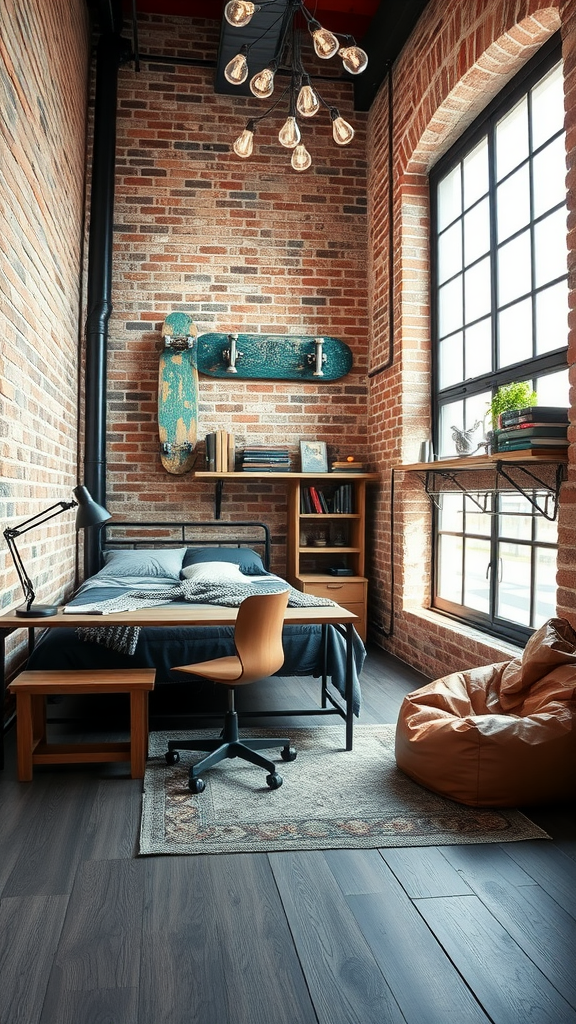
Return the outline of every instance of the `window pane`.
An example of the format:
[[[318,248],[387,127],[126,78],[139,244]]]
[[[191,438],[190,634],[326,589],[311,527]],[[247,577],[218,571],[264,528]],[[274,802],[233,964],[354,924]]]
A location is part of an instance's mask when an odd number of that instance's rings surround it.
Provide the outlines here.
[[[441,230],[449,224],[462,212],[461,189],[461,169],[459,164],[439,184],[437,198],[438,220],[438,229]]]
[[[439,333],[440,337],[450,334],[462,326],[463,322],[462,293],[462,278],[460,274],[456,279],[443,286],[439,290]]]
[[[490,392],[485,392],[466,399],[464,405],[465,428],[472,431],[472,438],[476,446],[483,439],[487,417],[488,407],[491,397]]]
[[[503,367],[532,357],[533,351],[532,326],[532,301],[530,298],[521,301],[503,310],[498,317],[499,343],[499,367]]]
[[[524,97],[496,126],[496,150],[497,180],[499,181],[528,157],[528,116],[527,101]]]
[[[536,297],[536,351],[538,355],[548,351],[552,351],[567,344],[568,330],[568,284],[565,280],[538,293]]]
[[[464,273],[465,287],[465,322],[469,323],[480,318],[490,311],[491,301],[490,258],[486,257]]]
[[[489,612],[489,577],[490,547],[489,542],[475,538],[465,538],[465,562],[464,601],[465,605],[483,612]]]
[[[532,535],[532,520],[530,516],[531,506],[527,499],[518,494],[504,494],[499,495],[499,503],[502,514],[498,517],[499,535],[508,539],[530,540]]]
[[[488,392],[468,399],[445,404],[440,411],[439,428],[438,456],[452,458],[459,457],[462,453],[458,451],[456,431],[466,431],[471,449],[475,449],[484,437],[484,422],[489,399]]]
[[[440,529],[444,531],[461,532],[463,523],[463,495],[455,493],[445,493],[441,499],[441,506],[439,516],[439,521]]]
[[[452,277],[462,269],[462,240],[461,221],[457,221],[454,225],[446,230],[440,237],[438,243],[438,280],[441,283]]]
[[[530,626],[530,562],[531,548],[527,545],[500,543],[499,548],[499,558],[500,580],[498,588],[497,609],[497,615],[501,617],[525,626]]]
[[[543,517],[537,517],[535,521],[535,537],[537,541],[556,545],[558,536],[558,526],[557,521],[547,519]]]
[[[490,532],[490,516],[485,513],[484,508],[490,508],[490,499],[485,493],[480,492],[472,496],[466,496],[465,501],[466,516],[465,517],[465,533],[483,536],[489,536]]]
[[[531,290],[530,239],[530,233],[526,231],[519,236],[501,247],[498,253],[498,300],[500,306],[505,305]]]
[[[526,164],[504,181],[497,189],[497,235],[499,243],[530,223],[530,192],[529,169]]]
[[[464,217],[464,261],[467,266],[488,252],[490,248],[489,204],[487,198],[472,208]]]
[[[462,379],[473,378],[490,372],[492,368],[491,327],[491,321],[489,317],[465,329],[465,373]]]
[[[439,379],[440,387],[445,388],[463,379],[463,342],[462,333],[459,332],[441,341],[439,345]]]
[[[533,166],[534,216],[538,217],[555,206],[566,201],[566,162],[564,137],[560,136],[534,157]]]
[[[469,207],[488,192],[489,183],[488,166],[488,147],[487,138],[484,138],[465,158],[463,162],[463,172],[464,204],[465,208]]]
[[[536,379],[535,384],[535,388],[538,398],[538,404],[565,408],[569,408],[569,387],[568,368],[558,372],[545,375]]]
[[[452,430],[453,426],[459,429],[464,429],[464,404],[461,400],[456,402],[448,403],[443,405],[440,412],[439,424],[438,455],[442,457],[455,457],[456,453],[455,443],[452,434]]]
[[[550,618],[556,616],[556,581],[557,559],[555,550],[537,548],[535,554],[535,567],[536,571],[534,627],[537,628]]]
[[[439,539],[439,553],[438,594],[442,599],[458,604],[462,603],[462,574],[461,570],[462,552],[462,539],[458,537],[441,535]]]
[[[567,273],[567,239],[566,210],[562,208],[535,224],[534,233],[535,257],[535,282],[538,287],[550,281]]]
[[[560,64],[532,89],[532,128],[533,146],[535,150],[552,136],[563,129],[564,119],[564,95],[562,65]]]

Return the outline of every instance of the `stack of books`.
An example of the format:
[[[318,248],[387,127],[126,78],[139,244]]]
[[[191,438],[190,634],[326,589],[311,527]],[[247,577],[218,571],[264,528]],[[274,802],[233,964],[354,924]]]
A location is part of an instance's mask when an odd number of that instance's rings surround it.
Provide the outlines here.
[[[365,472],[365,464],[354,460],[347,460],[343,461],[334,461],[331,465],[331,470],[334,472]]]
[[[568,444],[567,434],[568,424],[568,411],[565,407],[534,406],[503,412],[500,417],[500,427],[496,432],[496,449],[499,453],[527,450],[542,451],[567,448]]]
[[[244,449],[241,458],[241,469],[246,472],[262,473],[267,472],[290,472],[290,457],[288,448],[282,446],[276,447],[255,445]]]
[[[225,472],[233,472],[235,468],[235,440],[234,435],[222,429],[208,433],[205,438],[206,464],[208,471]]]

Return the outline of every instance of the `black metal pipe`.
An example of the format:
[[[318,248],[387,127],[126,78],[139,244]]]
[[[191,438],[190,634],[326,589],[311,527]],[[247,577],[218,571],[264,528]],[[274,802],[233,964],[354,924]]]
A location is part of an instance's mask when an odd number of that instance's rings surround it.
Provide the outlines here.
[[[87,284],[85,426],[84,480],[95,501],[105,507],[106,501],[106,371],[108,324],[111,311],[114,195],[117,91],[118,71],[126,44],[117,33],[108,32],[101,35],[97,50],[95,109]],[[86,531],[84,552],[84,568],[87,576],[98,570],[98,539],[94,531]]]

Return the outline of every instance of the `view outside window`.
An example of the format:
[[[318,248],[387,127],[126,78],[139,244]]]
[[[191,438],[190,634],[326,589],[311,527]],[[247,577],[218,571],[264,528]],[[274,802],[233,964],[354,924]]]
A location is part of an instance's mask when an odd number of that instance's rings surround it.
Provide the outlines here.
[[[473,448],[480,446],[490,428],[489,403],[498,386],[515,381],[529,381],[536,392],[539,406],[568,407],[567,333],[568,295],[563,72],[557,51],[549,47],[544,55],[538,55],[431,173],[435,379],[435,450],[438,458],[457,458],[455,431],[467,431]],[[536,487],[524,494],[508,490],[497,497],[451,493],[439,500],[435,520],[435,606],[513,639],[525,634],[556,613],[556,525],[553,508]],[[535,515],[534,501],[544,511]]]

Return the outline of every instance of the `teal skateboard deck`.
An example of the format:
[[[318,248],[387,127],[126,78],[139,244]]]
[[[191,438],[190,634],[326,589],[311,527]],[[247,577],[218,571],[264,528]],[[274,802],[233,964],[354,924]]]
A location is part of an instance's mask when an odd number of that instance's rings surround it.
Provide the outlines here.
[[[193,466],[196,456],[198,409],[198,373],[196,361],[197,343],[197,330],[188,314],[174,311],[166,317],[162,329],[164,346],[160,355],[158,401],[158,412],[161,462],[164,468],[170,473],[178,475],[188,472]]]
[[[225,378],[234,375],[239,379],[312,381],[317,382],[336,380],[346,375],[352,367],[352,354],[350,348],[342,341],[333,337],[317,339],[312,336],[293,336],[254,334],[236,334],[212,333],[200,335],[197,344],[197,363],[198,371],[208,376]]]

